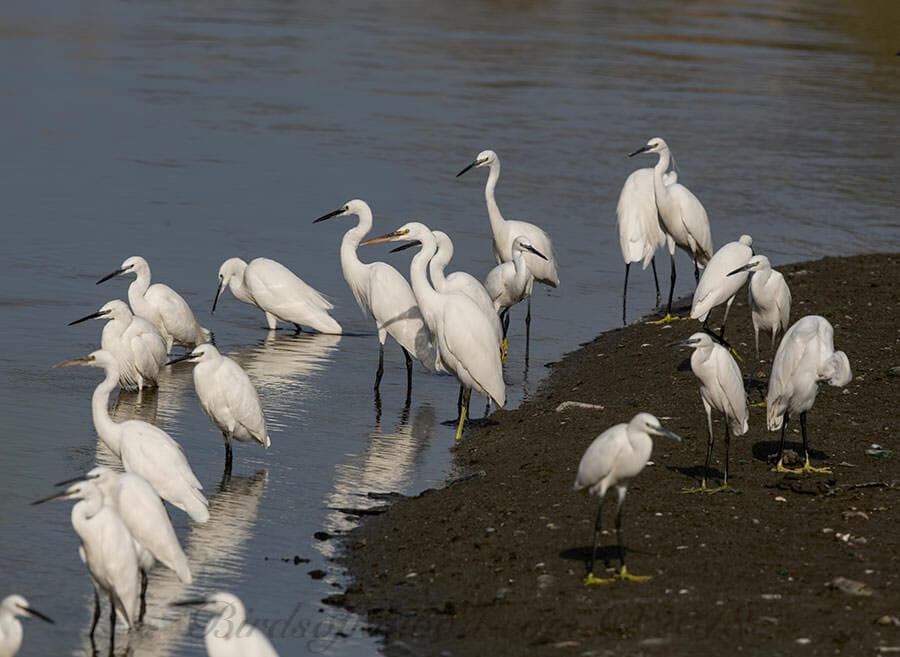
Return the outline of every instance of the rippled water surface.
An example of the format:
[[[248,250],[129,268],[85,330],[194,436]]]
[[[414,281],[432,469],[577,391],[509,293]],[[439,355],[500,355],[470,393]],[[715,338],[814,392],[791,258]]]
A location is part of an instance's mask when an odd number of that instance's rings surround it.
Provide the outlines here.
[[[505,216],[538,222],[552,235],[561,260],[559,289],[536,288],[530,364],[523,361],[523,309],[514,308],[507,382],[512,407],[536,390],[549,362],[620,321],[623,266],[615,230],[615,200],[628,173],[655,160],[625,157],[655,135],[668,139],[681,178],[706,204],[717,247],[747,231],[776,264],[834,254],[898,249],[897,188],[898,4],[890,1],[736,0],[688,2],[371,2],[9,0],[0,7],[0,118],[3,239],[0,243],[2,457],[0,461],[0,596],[17,591],[58,622],[52,626],[28,619],[22,655],[90,655],[91,583],[79,559],[67,503],[31,507],[28,503],[53,491],[52,484],[113,458],[94,437],[89,399],[101,373],[87,368],[51,369],[57,361],[85,355],[99,344],[100,322],[65,326],[114,298],[125,298],[127,280],[93,283],[134,253],[148,258],[155,278],[178,289],[215,334],[219,347],[242,363],[261,391],[272,438],[271,449],[237,444],[233,479],[220,485],[224,456],[220,436],[198,407],[188,366],[172,367],[156,392],[114,398],[114,414],[157,422],[180,442],[211,500],[211,520],[198,526],[173,509],[172,516],[196,578],[188,591],[163,569],[151,576],[146,627],[117,637],[117,655],[202,655],[202,616],[192,617],[167,602],[223,588],[241,595],[256,623],[266,623],[281,655],[376,653],[358,618],[320,602],[347,582],[332,558],[340,546],[313,536],[353,528],[356,510],[381,503],[367,493],[411,493],[442,482],[449,471],[457,384],[416,368],[412,406],[404,408],[404,360],[389,342],[380,411],[371,397],[378,341],[342,279],[336,252],[349,218],[313,225],[311,220],[357,197],[372,204],[377,234],[416,218],[449,233],[457,243],[453,268],[484,276],[492,264],[481,169],[454,177],[481,149],[495,149],[504,163],[497,194]],[[333,299],[344,337],[267,332],[260,312],[226,295],[210,316],[220,262],[235,256],[276,258]],[[652,310],[653,284],[649,273],[632,272],[629,319]],[[406,273],[409,257],[373,245],[361,257],[388,260]],[[691,291],[690,262],[680,254],[678,294]],[[106,614],[97,639],[106,655]]]

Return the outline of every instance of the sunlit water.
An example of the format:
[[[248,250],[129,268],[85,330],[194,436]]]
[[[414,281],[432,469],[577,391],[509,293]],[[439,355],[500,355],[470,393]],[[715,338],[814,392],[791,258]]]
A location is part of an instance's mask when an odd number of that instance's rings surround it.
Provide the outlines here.
[[[157,422],[181,442],[211,501],[211,521],[197,526],[173,509],[172,516],[193,568],[195,583],[187,590],[163,569],[152,574],[146,627],[117,637],[117,655],[202,655],[202,616],[190,616],[167,602],[223,588],[238,594],[284,655],[375,653],[357,618],[319,602],[347,582],[332,558],[340,547],[313,534],[346,531],[357,521],[348,511],[377,504],[366,493],[411,492],[442,483],[450,466],[457,383],[416,370],[412,407],[404,408],[404,365],[397,346],[388,343],[380,415],[372,399],[377,340],[342,280],[336,252],[349,218],[313,225],[311,220],[357,196],[372,204],[379,234],[415,218],[448,231],[456,242],[455,268],[484,276],[492,264],[483,190],[484,169],[453,177],[484,148],[496,149],[504,163],[497,196],[506,217],[536,221],[551,233],[561,260],[559,289],[536,288],[530,367],[523,362],[523,309],[513,311],[511,356],[506,369],[511,407],[536,389],[549,363],[620,320],[622,271],[613,208],[628,172],[655,160],[625,157],[653,135],[668,139],[684,182],[704,201],[717,246],[747,231],[775,264],[833,254],[898,249],[897,203],[898,5],[892,2],[784,1],[541,3],[341,3],[11,0],[0,9],[0,112],[3,240],[0,244],[3,451],[0,460],[0,596],[17,591],[58,622],[27,621],[23,655],[90,654],[91,589],[68,518],[70,503],[30,507],[58,482],[112,457],[97,442],[90,419],[89,396],[102,374],[85,368],[51,369],[56,361],[85,355],[99,343],[100,322],[65,325],[126,293],[127,280],[93,283],[134,253],[147,257],[155,277],[181,290],[224,349],[247,369],[262,394],[273,443],[270,449],[237,444],[233,479],[220,487],[224,455],[221,438],[198,407],[188,364],[171,368],[157,392],[120,395],[114,414]],[[209,312],[220,262],[234,255],[275,257],[334,300],[344,337],[266,333],[263,314],[225,295],[213,317]],[[652,278],[633,271],[629,320],[653,309]],[[361,257],[390,260],[406,273],[410,256],[371,246]],[[691,290],[690,263],[680,254],[678,294]],[[97,643],[106,655],[106,614]]]

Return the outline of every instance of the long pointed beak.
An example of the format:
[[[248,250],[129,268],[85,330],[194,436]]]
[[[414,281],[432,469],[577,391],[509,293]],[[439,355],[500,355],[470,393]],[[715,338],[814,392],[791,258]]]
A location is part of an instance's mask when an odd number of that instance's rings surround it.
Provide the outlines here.
[[[20,607],[31,616],[33,616],[51,624],[56,624],[51,618],[47,616],[30,606]]]
[[[390,250],[391,253],[398,252],[409,249],[409,248],[421,246],[421,242],[418,240],[415,240],[402,244]]]
[[[68,323],[68,326],[71,326],[92,319],[98,318],[106,315],[109,311],[98,311]]]
[[[60,362],[53,365],[54,368],[71,367],[71,366],[86,365],[92,361],[88,356],[84,358],[74,359]]]
[[[127,271],[123,268],[120,268],[103,277],[96,282],[98,285]]]
[[[360,246],[365,246],[393,240],[399,237],[406,235],[408,231],[393,231],[393,232],[376,237],[365,241],[360,243]]]
[[[171,602],[169,606],[199,606],[207,604],[208,601],[205,599],[200,598],[196,599],[189,599]]]
[[[224,279],[220,279],[215,295],[214,300],[211,311],[211,315],[215,311],[217,304],[218,299],[223,289]]]
[[[468,165],[457,174],[456,175],[457,178],[461,176],[468,171],[479,164],[479,160],[475,160]]]
[[[68,491],[65,491],[61,493],[55,493],[49,496],[33,501],[30,505],[37,505],[52,501],[68,499],[69,495]]]
[[[528,251],[545,260],[549,259],[539,251],[530,245],[523,245],[523,248]]]
[[[86,473],[79,476],[52,484],[56,487],[63,486],[67,486],[76,483],[84,481],[88,481],[97,478],[97,475],[91,475]]]
[[[653,429],[657,434],[662,436],[666,436],[680,442],[682,441],[682,437],[667,429],[660,425],[656,427],[653,427]]]
[[[184,361],[189,359],[193,357],[193,352],[189,352],[187,353],[176,357],[169,360],[166,364],[166,366],[172,365],[176,363]]]
[[[646,145],[642,147],[629,154],[629,157],[632,157],[638,154],[640,154],[649,151],[652,147],[648,145]]]
[[[686,340],[677,341],[669,343],[665,346],[670,347],[693,347],[696,343],[696,341],[691,339],[684,339]]]
[[[343,213],[345,209],[341,208],[336,210],[335,210],[324,215],[314,220],[313,223],[318,223],[339,215]]]
[[[727,276],[730,276],[746,271],[752,267],[753,266],[749,263],[732,271],[727,274]]]

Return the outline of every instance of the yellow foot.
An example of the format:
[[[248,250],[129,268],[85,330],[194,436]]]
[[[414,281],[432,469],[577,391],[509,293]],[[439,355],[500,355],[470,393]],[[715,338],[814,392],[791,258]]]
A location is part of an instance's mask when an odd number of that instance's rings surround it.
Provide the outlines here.
[[[614,578],[599,578],[595,577],[593,573],[589,573],[584,579],[583,581],[585,585],[611,584],[617,580]]]
[[[729,351],[732,356],[740,363],[743,363],[743,359],[740,355],[734,348],[735,347],[729,347]]]
[[[759,408],[767,408],[767,400],[763,400],[759,402],[754,403],[750,403],[748,399],[748,405],[752,407]]]
[[[704,491],[708,494],[714,494],[722,492],[738,493],[740,492],[729,485],[724,484],[716,488],[709,488]]]
[[[693,487],[683,488],[680,492],[684,494],[706,493],[711,491],[707,486],[705,481],[698,487]]]
[[[658,320],[651,320],[646,322],[647,324],[654,325],[663,325],[674,321],[685,320],[689,320],[691,317],[681,317],[672,315],[668,313],[664,317]]]
[[[812,466],[808,457],[803,466],[798,468],[789,468],[783,465],[782,460],[779,461],[773,471],[783,473],[806,474],[812,473],[833,474],[832,468],[826,467],[817,468]]]
[[[625,566],[623,565],[618,573],[614,577],[614,579],[618,579],[626,581],[639,582],[645,582],[650,580],[653,576],[638,576],[630,574]]]
[[[508,344],[508,338],[504,338],[502,342],[501,349],[501,362],[504,363],[507,358],[509,342]]]

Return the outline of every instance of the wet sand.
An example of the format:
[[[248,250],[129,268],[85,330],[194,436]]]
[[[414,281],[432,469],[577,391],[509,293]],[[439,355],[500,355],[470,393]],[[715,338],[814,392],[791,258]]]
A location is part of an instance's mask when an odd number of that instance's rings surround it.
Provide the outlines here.
[[[872,655],[900,651],[900,444],[894,427],[900,403],[898,337],[900,254],[831,258],[777,268],[786,275],[794,299],[790,323],[807,314],[822,314],[835,326],[835,347],[848,353],[855,379],[844,389],[824,386],[807,418],[813,464],[831,466],[834,474],[784,475],[771,471],[770,456],[777,449],[778,435],[765,430],[765,408],[751,408],[749,433],[732,441],[730,481],[739,493],[682,494],[681,490],[698,484],[706,448],[706,420],[687,350],[666,346],[698,330],[699,322],[681,321],[662,327],[641,323],[605,333],[555,364],[538,394],[513,412],[497,411],[490,426],[468,429],[454,454],[460,482],[397,502],[347,537],[345,557],[354,584],[335,601],[367,616],[371,631],[382,635],[387,655],[698,655]],[[630,484],[622,527],[630,572],[653,577],[651,581],[584,586],[597,499],[571,489],[581,454],[597,434],[641,411],[650,411],[686,440],[656,439],[651,464]],[[727,336],[745,359],[741,367],[755,402],[762,397],[771,363],[768,336],[761,336],[761,360],[753,359],[753,332],[744,288],[732,307]],[[721,476],[724,454],[722,419],[715,417],[714,481]],[[601,557],[616,567],[615,534],[604,534]],[[616,495],[609,492],[603,523],[612,529]],[[799,422],[790,425],[787,446],[800,450]],[[868,456],[874,443],[893,453]],[[599,406],[560,408],[566,401]]]

